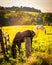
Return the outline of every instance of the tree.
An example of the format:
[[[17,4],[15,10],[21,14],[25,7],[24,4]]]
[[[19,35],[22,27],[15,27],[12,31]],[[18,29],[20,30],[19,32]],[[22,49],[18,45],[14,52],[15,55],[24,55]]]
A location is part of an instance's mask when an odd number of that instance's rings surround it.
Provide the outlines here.
[[[46,23],[49,25],[51,25],[52,23],[52,13],[47,13],[44,15]]]
[[[36,17],[36,22],[38,25],[43,24],[43,17],[42,13],[39,13]]]
[[[0,26],[3,26],[6,22],[6,20],[4,16],[6,12],[3,6],[2,8],[0,5]]]

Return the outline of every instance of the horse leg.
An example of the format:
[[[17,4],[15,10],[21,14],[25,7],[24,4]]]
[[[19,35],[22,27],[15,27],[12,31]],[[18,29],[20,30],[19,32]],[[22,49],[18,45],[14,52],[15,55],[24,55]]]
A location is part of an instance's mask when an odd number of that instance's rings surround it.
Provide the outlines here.
[[[31,52],[32,50],[32,37],[31,39]]]
[[[46,29],[44,27],[44,32],[46,35]]]
[[[16,43],[13,43],[12,48],[12,54],[13,58],[16,58],[16,51],[17,53],[16,47]]]
[[[46,35],[46,31],[45,27],[42,27],[41,30],[43,30]]]
[[[18,44],[18,50],[20,56],[20,53],[21,43]]]

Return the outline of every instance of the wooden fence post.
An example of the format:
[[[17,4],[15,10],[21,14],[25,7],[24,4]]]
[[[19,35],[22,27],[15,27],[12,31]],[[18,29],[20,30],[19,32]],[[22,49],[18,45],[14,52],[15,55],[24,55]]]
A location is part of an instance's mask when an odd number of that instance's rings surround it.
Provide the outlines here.
[[[30,55],[31,57],[31,49],[32,45],[31,47],[31,41],[30,37],[26,37],[25,39],[25,43],[26,55],[27,59]]]

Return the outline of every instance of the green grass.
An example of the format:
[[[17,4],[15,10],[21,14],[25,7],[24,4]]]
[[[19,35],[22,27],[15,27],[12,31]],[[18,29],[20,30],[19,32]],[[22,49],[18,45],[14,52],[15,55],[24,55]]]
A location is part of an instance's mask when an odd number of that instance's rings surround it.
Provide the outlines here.
[[[42,65],[42,62],[43,64],[45,60],[45,64],[44,65],[47,63],[47,65],[50,64],[48,65],[52,65],[52,26],[45,26],[47,32],[45,35],[43,31],[39,30],[37,31],[38,33],[37,37],[34,36],[32,44],[32,51],[31,58],[30,56],[27,60],[25,53],[25,43],[22,43],[21,47],[21,51],[20,58],[17,51],[17,58],[15,59],[12,58],[11,54],[10,55],[9,53],[7,60],[8,58],[8,61],[6,60],[5,59],[0,53],[0,55],[3,57],[1,58],[0,59],[1,62],[2,60],[1,65],[5,64],[3,65],[13,65],[11,64],[18,65]],[[12,26],[4,27],[3,26],[2,31],[7,32],[8,32],[8,33],[10,37],[10,45],[12,45],[12,42],[14,37],[17,32],[22,31],[29,29],[30,30],[34,30],[35,29],[34,26],[30,25],[26,26]],[[9,49],[10,53],[11,53],[11,49],[10,51]],[[17,49],[17,48],[16,47],[16,49]]]

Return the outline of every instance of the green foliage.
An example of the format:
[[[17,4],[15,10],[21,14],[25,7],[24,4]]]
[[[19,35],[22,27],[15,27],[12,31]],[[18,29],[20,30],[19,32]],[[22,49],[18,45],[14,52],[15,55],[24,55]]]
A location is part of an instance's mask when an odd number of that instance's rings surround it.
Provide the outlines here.
[[[5,9],[5,8],[0,6],[0,21],[2,21],[2,23],[1,23],[2,25],[31,25],[32,24],[32,25],[36,25],[36,24],[43,24],[43,25],[52,25],[52,13],[32,12],[29,11],[28,13],[27,11],[22,11],[18,7],[14,7],[14,6],[12,8],[9,8],[9,10]],[[11,10],[10,10],[11,9]]]
[[[51,25],[52,21],[52,13],[46,13],[46,15],[45,19],[48,23],[48,25]]]
[[[3,26],[4,25],[6,20],[4,16],[6,12],[4,8],[0,6],[0,25]]]
[[[52,13],[43,13],[43,21],[45,25],[52,25]]]

